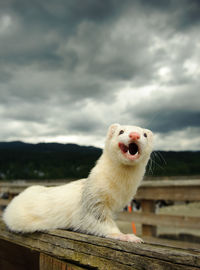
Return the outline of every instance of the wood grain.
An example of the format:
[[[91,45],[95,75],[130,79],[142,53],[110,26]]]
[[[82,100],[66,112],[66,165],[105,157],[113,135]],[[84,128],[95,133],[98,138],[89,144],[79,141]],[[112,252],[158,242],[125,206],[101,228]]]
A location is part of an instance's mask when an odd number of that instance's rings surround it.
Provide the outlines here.
[[[200,269],[200,255],[199,250],[188,250],[166,246],[159,244],[136,244],[113,240],[62,230],[49,231],[44,233],[24,234],[14,234],[8,231],[2,221],[0,221],[0,239],[7,242],[10,245],[17,245],[36,252],[45,254],[60,261],[60,267],[64,267],[69,262],[83,268],[90,269],[90,267],[101,270],[110,269],[115,270],[122,269],[146,269],[150,270],[156,269],[160,270],[161,269],[189,270]]]
[[[136,222],[149,225],[160,226],[172,227],[188,229],[195,229],[200,230],[200,217],[179,216],[170,215],[162,214],[158,214],[147,212],[145,213],[141,212],[139,213],[135,212],[133,213],[123,212],[118,215],[118,220],[123,221],[132,222]]]

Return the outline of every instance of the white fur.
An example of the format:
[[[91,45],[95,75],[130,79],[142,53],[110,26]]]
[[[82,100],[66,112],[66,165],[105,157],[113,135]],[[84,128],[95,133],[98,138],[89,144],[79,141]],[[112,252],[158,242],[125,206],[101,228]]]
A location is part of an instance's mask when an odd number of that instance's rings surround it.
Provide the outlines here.
[[[17,232],[29,232],[49,230],[59,228],[70,228],[75,231],[79,231],[91,234],[119,239],[126,241],[140,242],[142,240],[133,235],[125,235],[120,232],[113,219],[114,214],[128,204],[135,194],[145,172],[145,168],[149,159],[152,149],[152,132],[139,127],[129,126],[121,126],[118,124],[113,124],[109,128],[103,153],[87,179],[82,179],[62,186],[54,187],[33,186],[25,190],[13,199],[4,212],[3,218],[10,230]],[[141,152],[139,158],[135,160],[128,160],[123,154],[119,148],[118,143],[121,142],[125,144],[130,143],[129,132],[138,132],[141,136],[138,142]],[[119,136],[119,130],[124,130],[123,134]],[[143,136],[145,131],[148,135],[147,138]]]

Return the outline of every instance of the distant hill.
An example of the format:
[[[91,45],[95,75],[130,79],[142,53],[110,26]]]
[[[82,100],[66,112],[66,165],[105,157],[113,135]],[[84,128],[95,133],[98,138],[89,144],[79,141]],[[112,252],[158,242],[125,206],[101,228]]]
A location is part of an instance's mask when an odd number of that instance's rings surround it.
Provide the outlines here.
[[[57,152],[59,151],[64,152],[69,151],[78,152],[82,151],[87,150],[91,152],[102,151],[100,150],[102,149],[91,146],[82,146],[75,144],[71,144],[51,143],[40,143],[36,144],[26,143],[19,141],[15,141],[11,142],[0,142],[0,150],[5,149],[28,151],[48,152]]]
[[[100,148],[89,146],[82,146],[74,144],[46,143],[31,144],[18,141],[13,142],[0,142],[0,179],[8,180],[11,179],[58,179],[69,178],[74,179],[86,177],[98,158],[99,158],[102,152]],[[147,175],[154,176],[163,176],[196,175],[200,175],[200,151],[194,152],[187,151],[185,152],[160,151],[153,153],[147,169]]]
[[[15,142],[0,142],[0,179],[47,179],[70,178],[77,178],[86,177],[98,158],[99,158],[103,150],[90,146],[81,146],[74,144],[45,143],[31,144],[17,141]]]
[[[148,175],[159,176],[185,176],[200,175],[200,151],[181,151],[177,152],[173,151],[156,151],[151,154],[151,159],[148,165]]]

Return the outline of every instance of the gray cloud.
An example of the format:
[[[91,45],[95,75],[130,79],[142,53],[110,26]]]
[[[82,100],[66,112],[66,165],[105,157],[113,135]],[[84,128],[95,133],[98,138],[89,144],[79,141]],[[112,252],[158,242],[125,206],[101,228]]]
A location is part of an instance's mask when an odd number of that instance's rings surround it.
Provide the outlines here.
[[[154,132],[163,133],[171,131],[177,131],[185,129],[187,127],[199,127],[200,125],[200,112],[186,111],[175,111],[177,110],[171,111],[165,111],[161,110],[155,115],[154,120],[155,121],[151,121],[150,126],[150,127]],[[154,118],[151,114],[148,116],[152,116],[152,120]]]
[[[102,137],[108,125],[113,122],[129,123],[147,126],[152,129],[158,134],[170,134],[181,131],[199,128],[200,105],[199,100],[200,72],[199,63],[200,59],[199,26],[200,19],[199,12],[200,5],[198,1],[160,1],[156,0],[146,1],[121,1],[109,0],[93,1],[69,0],[21,1],[12,0],[0,2],[0,122],[3,129],[0,140],[15,139],[44,140],[45,136],[56,140],[60,136],[83,136],[86,143],[88,137],[96,143],[95,136]],[[181,139],[178,148],[182,149],[183,145]],[[4,121],[10,121],[10,126],[6,125]]]
[[[154,89],[150,98],[144,98],[137,104],[128,106],[125,111],[131,115],[132,117],[136,116],[140,119],[144,126],[151,128],[154,132],[161,133],[167,133],[173,131],[178,131],[183,130],[189,127],[200,127],[200,105],[199,92],[199,88],[198,84],[193,84],[189,92],[188,90],[188,86],[175,88],[174,92],[170,90],[166,96],[167,90],[163,91],[159,91],[159,89]]]

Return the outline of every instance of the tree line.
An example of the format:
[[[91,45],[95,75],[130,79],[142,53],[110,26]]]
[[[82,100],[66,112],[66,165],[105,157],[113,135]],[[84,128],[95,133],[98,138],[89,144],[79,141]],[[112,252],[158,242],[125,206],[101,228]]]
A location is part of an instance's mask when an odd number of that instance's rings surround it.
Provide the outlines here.
[[[95,164],[95,163],[102,153],[102,149],[89,146],[82,146],[74,144],[44,143],[34,144],[30,144],[19,142],[2,142],[0,145],[0,180],[27,179],[27,180],[36,179],[75,179],[87,177],[91,169]],[[193,151],[178,152],[168,151],[170,152],[163,151],[160,151],[152,153],[151,159],[147,167],[147,175],[154,176],[167,176],[200,175],[200,151],[192,152]]]

